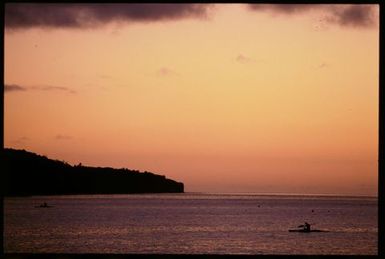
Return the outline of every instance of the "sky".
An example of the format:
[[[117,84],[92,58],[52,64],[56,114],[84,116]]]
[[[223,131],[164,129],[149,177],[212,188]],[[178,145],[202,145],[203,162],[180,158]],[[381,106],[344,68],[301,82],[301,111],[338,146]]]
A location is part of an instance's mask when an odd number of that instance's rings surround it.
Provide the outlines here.
[[[23,149],[73,164],[126,168],[153,172],[184,183],[186,192],[336,194],[343,195],[377,195],[379,52],[378,5],[207,4],[44,4],[6,3],[5,10],[4,61],[4,147]]]

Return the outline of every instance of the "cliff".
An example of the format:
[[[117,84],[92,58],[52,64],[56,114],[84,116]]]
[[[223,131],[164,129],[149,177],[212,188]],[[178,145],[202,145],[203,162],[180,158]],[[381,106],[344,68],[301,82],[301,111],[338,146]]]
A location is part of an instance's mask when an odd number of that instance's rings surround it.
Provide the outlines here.
[[[2,164],[1,168],[3,183],[3,196],[10,196],[51,195],[78,194],[120,194],[143,193],[180,193],[184,192],[184,184],[164,177],[150,172],[140,172],[136,170],[122,169],[117,169],[106,167],[72,166],[63,161],[48,159],[47,157],[23,150],[8,149],[4,148],[2,154]]]

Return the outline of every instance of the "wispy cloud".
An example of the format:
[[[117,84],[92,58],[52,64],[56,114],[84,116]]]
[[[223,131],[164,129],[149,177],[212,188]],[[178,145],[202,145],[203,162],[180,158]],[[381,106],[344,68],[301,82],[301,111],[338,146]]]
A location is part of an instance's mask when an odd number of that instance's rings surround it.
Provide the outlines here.
[[[55,136],[55,139],[58,140],[68,140],[72,139],[72,136],[58,134],[58,135]]]
[[[76,91],[70,88],[61,86],[49,86],[45,85],[41,86],[30,86],[30,87],[18,85],[16,84],[5,84],[4,87],[4,91],[7,92],[27,91],[35,90],[46,91],[57,91],[66,92],[72,94],[76,94]]]
[[[325,21],[331,24],[336,24],[341,26],[360,27],[372,27],[378,24],[378,16],[376,12],[376,5],[366,5],[362,4],[356,5],[347,4],[343,5],[331,4],[249,4],[248,6],[250,10],[258,12],[269,12],[273,14],[296,15],[303,14],[312,11],[318,12],[325,17]]]
[[[7,92],[11,92],[24,91],[28,90],[24,87],[16,84],[5,84],[4,87],[4,91]]]
[[[77,93],[76,92],[76,91],[67,87],[57,86],[33,86],[35,87],[31,87],[34,89],[46,91],[61,91],[73,94]]]
[[[319,70],[320,69],[326,68],[330,66],[330,64],[324,62],[318,65]]]
[[[240,63],[243,64],[248,64],[253,63],[256,61],[253,58],[245,56],[246,55],[240,54],[236,57],[236,59],[235,60]]]
[[[164,77],[167,76],[176,76],[180,74],[178,73],[174,70],[167,67],[163,67],[161,68],[157,71],[157,75],[160,76]]]
[[[13,141],[15,144],[23,144],[29,141],[30,139],[28,137],[22,136],[24,137],[21,137]]]
[[[7,3],[5,6],[5,26],[9,29],[18,29],[36,27],[43,27],[47,28],[51,27],[74,28],[94,28],[112,22],[144,22],[173,20],[187,18],[206,18],[208,15],[208,10],[213,6],[209,4],[134,4],[127,3],[125,4],[103,3],[99,4],[95,3],[91,4],[77,3]]]
[[[102,79],[112,79],[113,77],[109,75],[103,74],[99,74],[98,77]]]

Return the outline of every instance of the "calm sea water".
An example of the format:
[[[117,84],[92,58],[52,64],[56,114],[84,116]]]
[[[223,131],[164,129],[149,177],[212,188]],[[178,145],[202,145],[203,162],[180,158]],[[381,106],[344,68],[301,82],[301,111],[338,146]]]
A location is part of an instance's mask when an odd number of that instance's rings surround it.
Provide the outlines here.
[[[9,253],[82,253],[191,254],[366,254],[377,255],[378,228],[377,223],[377,198],[363,197],[294,196],[286,195],[250,195],[236,194],[232,195],[196,194],[111,195],[45,196],[21,198],[4,198],[4,252]],[[326,233],[292,233],[287,230],[294,228],[305,221],[316,224],[312,227],[331,231]],[[34,208],[44,202],[54,206],[50,208]]]

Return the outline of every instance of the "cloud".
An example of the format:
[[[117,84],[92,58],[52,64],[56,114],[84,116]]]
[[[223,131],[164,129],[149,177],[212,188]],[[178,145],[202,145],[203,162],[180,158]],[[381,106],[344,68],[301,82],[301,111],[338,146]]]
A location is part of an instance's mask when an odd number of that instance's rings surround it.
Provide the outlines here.
[[[291,14],[298,13],[317,8],[317,5],[305,4],[249,4],[249,6],[248,6],[251,10],[258,11],[268,11],[276,13]]]
[[[14,143],[19,144],[24,144],[24,143],[29,141],[30,139],[28,137],[22,136],[24,137],[21,137],[13,141]]]
[[[7,92],[26,91],[34,90],[47,91],[61,91],[73,94],[76,94],[76,91],[72,89],[67,87],[57,86],[34,86],[30,87],[22,86],[15,84],[5,84],[4,87],[4,91]]]
[[[171,69],[166,67],[163,67],[161,68],[157,71],[157,74],[160,76],[171,76],[178,75],[180,74],[175,71]]]
[[[341,26],[362,27],[371,27],[376,25],[378,18],[376,10],[377,10],[376,5],[366,5],[362,4],[358,5],[340,5],[334,4],[330,5],[324,4],[248,4],[249,10],[263,12],[269,12],[273,14],[297,15],[312,11],[321,12],[325,16],[325,21],[331,24],[336,24]]]
[[[19,85],[13,84],[5,84],[4,87],[4,91],[7,92],[11,92],[24,91],[28,90],[26,88]]]
[[[185,18],[206,18],[208,14],[208,10],[213,6],[209,4],[115,4],[79,4],[73,3],[69,4],[51,3],[7,3],[5,6],[5,27],[8,29],[19,29],[35,27],[42,27],[47,28],[51,27],[72,28],[91,28],[112,22],[130,22],[134,21],[143,22],[173,20]]]
[[[58,140],[69,140],[73,138],[71,136],[58,134],[58,135],[55,136],[55,139]]]
[[[324,62],[318,65],[319,70],[320,69],[325,68],[331,66],[327,63]]]
[[[74,94],[77,92],[67,87],[55,86],[34,86],[36,87],[31,87],[34,89],[46,91],[62,91],[67,92],[73,94]]]
[[[98,77],[102,79],[112,79],[113,77],[111,75],[103,74],[99,74]]]
[[[249,57],[242,55],[244,54],[240,54],[236,57],[236,61],[242,64],[254,63],[255,61],[255,60]]]
[[[344,8],[337,8],[331,10],[333,14],[328,18],[329,22],[333,22],[345,26],[362,26],[367,27],[372,26],[376,24],[376,18],[374,12],[374,5],[352,5]]]

